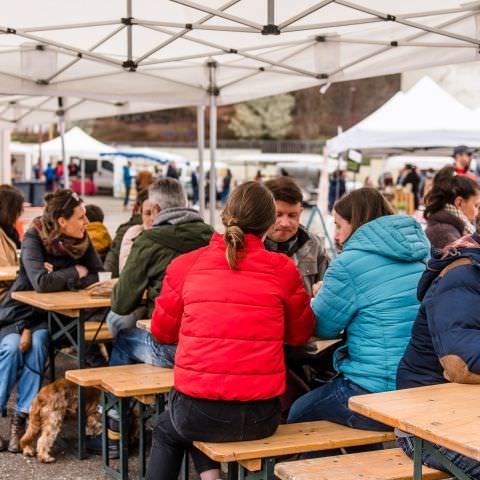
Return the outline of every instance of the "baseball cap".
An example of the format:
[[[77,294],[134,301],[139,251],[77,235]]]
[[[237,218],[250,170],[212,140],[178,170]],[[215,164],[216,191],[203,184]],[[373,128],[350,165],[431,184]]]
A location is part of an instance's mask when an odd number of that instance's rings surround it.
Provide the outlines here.
[[[464,145],[459,145],[461,146],[456,146],[453,151],[453,155],[454,157],[459,154],[463,154],[466,153],[470,155],[472,155],[476,149],[468,147]]]

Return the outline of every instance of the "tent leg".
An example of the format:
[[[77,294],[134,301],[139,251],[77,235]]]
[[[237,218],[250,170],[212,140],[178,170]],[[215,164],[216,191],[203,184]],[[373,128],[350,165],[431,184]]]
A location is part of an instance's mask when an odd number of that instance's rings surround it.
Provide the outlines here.
[[[67,163],[66,158],[65,137],[64,139],[65,131],[65,120],[63,108],[63,98],[58,96],[58,124],[60,133],[61,141],[62,158],[63,166],[64,188],[69,188],[68,166]]]
[[[197,132],[198,154],[199,165],[198,176],[198,194],[199,210],[201,215],[205,218],[205,176],[204,159],[205,137],[205,117],[204,113],[205,107],[203,106],[197,106]]]
[[[210,183],[209,197],[210,201],[210,222],[213,228],[215,227],[216,219],[216,166],[215,162],[216,160],[217,138],[217,108],[215,95],[211,94],[210,97],[210,146],[210,175],[209,179]]]
[[[80,160],[80,168],[81,176],[80,174],[81,188],[81,196],[84,197],[85,193],[85,160],[86,159],[82,158]]]
[[[12,184],[11,165],[10,140],[11,131],[9,130],[0,131],[0,184]]]

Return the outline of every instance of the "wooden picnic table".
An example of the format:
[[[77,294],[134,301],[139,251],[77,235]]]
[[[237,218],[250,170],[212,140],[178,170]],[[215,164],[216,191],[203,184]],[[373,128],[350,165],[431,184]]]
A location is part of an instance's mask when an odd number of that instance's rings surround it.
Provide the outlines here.
[[[439,460],[445,468],[459,478],[468,479],[469,477],[454,469],[445,462],[445,458],[438,450],[435,445],[447,448],[480,462],[480,437],[478,433],[480,426],[480,385],[464,385],[451,383],[352,397],[349,402],[350,408],[355,411],[368,417],[399,429],[415,437],[415,454],[417,459],[414,463],[414,479],[421,479],[421,451],[425,450]]]
[[[3,266],[5,267],[0,267],[0,281],[13,281],[16,279],[18,271],[19,266]]]
[[[48,326],[50,337],[50,350],[49,354],[51,374],[51,381],[55,379],[55,342],[60,339],[65,340],[78,351],[76,357],[79,370],[86,366],[86,354],[85,325],[80,316],[81,310],[85,309],[109,307],[112,303],[109,297],[93,297],[85,290],[79,291],[67,291],[43,293],[32,291],[18,291],[12,293],[12,298],[19,301],[48,312]],[[84,387],[79,386],[78,412],[78,433],[79,437],[78,456],[82,460],[86,455],[86,436],[85,432],[86,420],[85,412],[86,402]],[[64,319],[69,316],[69,320]]]

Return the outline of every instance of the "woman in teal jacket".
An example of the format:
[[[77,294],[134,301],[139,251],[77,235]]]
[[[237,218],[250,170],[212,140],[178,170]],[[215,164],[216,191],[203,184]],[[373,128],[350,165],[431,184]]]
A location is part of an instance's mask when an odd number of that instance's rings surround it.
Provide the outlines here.
[[[288,419],[289,423],[319,420],[328,420],[352,427],[373,430],[389,428],[348,409],[348,401],[351,396],[396,389],[396,371],[411,335],[411,329],[419,307],[416,295],[417,284],[425,268],[424,262],[428,256],[430,245],[419,224],[411,216],[395,215],[390,205],[376,189],[362,188],[346,195],[335,204],[334,210],[336,230],[335,240],[344,250],[332,263],[326,273],[321,289],[311,303],[316,317],[316,335],[323,338],[336,338],[344,331],[347,343],[335,352],[335,367],[338,373],[334,380],[312,391],[300,398],[293,404]]]

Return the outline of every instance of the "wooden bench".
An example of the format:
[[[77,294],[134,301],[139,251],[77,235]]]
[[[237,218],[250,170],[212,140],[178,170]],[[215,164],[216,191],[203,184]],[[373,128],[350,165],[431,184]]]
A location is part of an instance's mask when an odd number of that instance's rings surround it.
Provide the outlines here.
[[[281,480],[386,480],[408,480],[413,479],[413,461],[399,448],[381,450],[307,460],[278,463],[275,467],[275,475]],[[443,472],[423,467],[423,480],[440,480],[451,476]]]
[[[173,388],[173,370],[145,364],[135,364],[131,365],[72,370],[65,372],[65,378],[83,387],[94,387],[102,390],[103,458],[103,465],[106,473],[115,478],[128,479],[128,419],[129,399],[134,398],[140,402],[140,415],[139,419],[140,441],[139,449],[140,477],[144,477],[146,465],[145,430],[146,411],[145,405],[155,405],[157,415],[164,409],[164,396]],[[119,414],[120,446],[120,456],[119,471],[111,467],[106,448],[107,444],[107,432],[108,428],[107,411],[114,407]],[[105,393],[111,394],[110,400],[106,397]]]
[[[297,424],[280,425],[273,436],[260,440],[220,443],[194,442],[195,446],[209,457],[215,461],[228,463],[229,478],[236,478],[237,469],[242,473],[246,470],[253,472],[261,471],[264,479],[274,479],[273,470],[276,458],[282,456],[347,447],[387,442],[395,439],[393,432],[380,432],[355,429],[325,421],[297,423]]]
[[[114,339],[107,324],[103,322],[99,330],[100,322],[87,321],[84,323],[85,335],[85,341],[90,342],[95,341],[101,343],[110,342]]]

